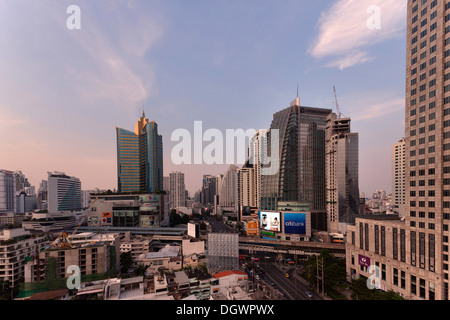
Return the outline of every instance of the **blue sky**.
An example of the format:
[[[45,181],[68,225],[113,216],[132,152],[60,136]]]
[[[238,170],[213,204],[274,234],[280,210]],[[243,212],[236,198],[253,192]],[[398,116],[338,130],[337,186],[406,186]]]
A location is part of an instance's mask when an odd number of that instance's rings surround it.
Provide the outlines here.
[[[171,141],[171,133],[179,127],[193,131],[194,121],[201,120],[204,128],[231,129],[268,129],[274,113],[288,106],[295,97],[298,83],[302,105],[326,108],[334,108],[333,85],[337,88],[341,112],[353,119],[352,130],[360,133],[360,190],[369,194],[376,189],[391,190],[391,146],[404,136],[404,113],[406,37],[406,1],[392,0],[286,0],[280,1],[270,0],[148,0],[110,1],[0,0],[0,168],[23,171],[36,187],[49,171],[58,170],[81,178],[84,189],[101,188],[115,188],[117,184],[115,126],[132,130],[145,105],[146,117],[157,122],[163,138],[165,175],[174,170],[185,172],[187,187],[191,194],[200,188],[202,175],[224,173],[229,165],[174,165],[169,154],[176,143]],[[81,11],[81,30],[68,30],[66,22],[70,15],[66,11],[70,5],[78,5]],[[373,4],[380,8],[381,29],[367,29],[366,21],[372,16],[366,9]]]

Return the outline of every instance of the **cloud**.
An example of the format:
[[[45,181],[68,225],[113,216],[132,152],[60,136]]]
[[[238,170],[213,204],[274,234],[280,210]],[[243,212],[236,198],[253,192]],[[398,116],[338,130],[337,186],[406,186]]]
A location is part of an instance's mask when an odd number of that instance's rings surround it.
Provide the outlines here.
[[[339,98],[341,112],[352,119],[352,122],[369,121],[399,112],[404,112],[405,108],[405,98],[397,94],[399,93],[392,90],[375,90],[373,91],[363,91],[349,94]]]
[[[81,51],[86,57],[86,61],[92,61],[92,65],[88,65],[84,68],[68,68],[68,72],[74,76],[77,92],[86,102],[93,104],[99,101],[110,101],[119,107],[135,108],[137,104],[158,93],[155,73],[152,65],[145,60],[146,54],[163,36],[163,27],[155,20],[141,15],[137,10],[128,4],[125,8],[114,7],[111,18],[107,24],[100,27],[94,22],[82,27],[81,32],[74,32],[70,34],[75,44],[81,46]]]
[[[322,12],[318,22],[318,35],[316,39],[309,49],[308,54],[313,57],[319,59],[330,57],[334,60],[326,65],[328,67],[335,67],[343,69],[372,60],[368,53],[365,49],[374,45],[403,35],[406,24],[406,1],[398,0],[338,0],[327,10]],[[375,16],[376,12],[371,10],[373,8],[379,8],[380,28],[372,29],[368,27]]]

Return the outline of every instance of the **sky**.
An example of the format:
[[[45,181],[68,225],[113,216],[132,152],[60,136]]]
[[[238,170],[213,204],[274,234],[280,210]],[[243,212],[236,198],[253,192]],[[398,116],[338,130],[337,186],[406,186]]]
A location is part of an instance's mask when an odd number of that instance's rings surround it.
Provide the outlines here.
[[[173,164],[171,153],[178,142],[172,140],[172,133],[178,129],[186,129],[194,135],[194,121],[202,121],[203,130],[216,129],[224,134],[227,129],[269,129],[274,113],[287,107],[296,96],[298,84],[301,105],[336,110],[333,87],[336,87],[340,112],[352,119],[352,132],[359,132],[359,192],[369,195],[376,189],[392,190],[391,146],[404,137],[406,49],[406,1],[392,0],[170,0],[111,0],[107,1],[77,0],[0,0],[0,169],[21,170],[36,189],[49,171],[61,171],[81,179],[83,189],[117,189],[117,162],[115,127],[132,130],[143,110],[150,121],[156,121],[164,143],[164,176],[173,171],[184,171],[186,186],[191,196],[200,189],[203,174],[224,174],[230,164]],[[79,7],[79,13],[68,9],[72,5]],[[78,22],[80,29],[68,28]],[[210,142],[203,142],[204,149]]]

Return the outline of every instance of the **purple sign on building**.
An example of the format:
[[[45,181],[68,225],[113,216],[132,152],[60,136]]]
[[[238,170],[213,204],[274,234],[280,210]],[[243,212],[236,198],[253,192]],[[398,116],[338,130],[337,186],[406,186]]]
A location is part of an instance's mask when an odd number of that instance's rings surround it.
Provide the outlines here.
[[[358,257],[359,265],[363,266],[367,268],[370,266],[370,258],[367,257],[362,255],[358,255]]]

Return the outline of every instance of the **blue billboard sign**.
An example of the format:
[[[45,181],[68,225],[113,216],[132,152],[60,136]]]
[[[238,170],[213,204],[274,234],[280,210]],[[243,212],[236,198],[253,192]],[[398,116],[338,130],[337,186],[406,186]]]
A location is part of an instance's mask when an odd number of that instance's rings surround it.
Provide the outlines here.
[[[302,235],[306,234],[306,214],[304,213],[284,213],[284,233],[287,234],[297,234]]]

